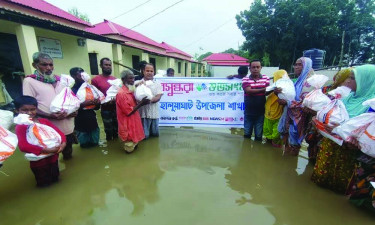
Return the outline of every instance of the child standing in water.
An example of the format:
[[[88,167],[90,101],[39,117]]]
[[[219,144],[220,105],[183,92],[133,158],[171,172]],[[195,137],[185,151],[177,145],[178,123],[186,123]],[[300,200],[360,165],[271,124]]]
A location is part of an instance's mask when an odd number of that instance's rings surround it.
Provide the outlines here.
[[[34,175],[37,182],[37,186],[40,187],[47,186],[53,183],[58,181],[59,176],[58,157],[60,152],[65,148],[66,144],[66,138],[64,134],[54,125],[50,121],[46,119],[37,117],[37,106],[38,104],[36,99],[30,96],[21,96],[14,101],[16,112],[20,114],[25,114],[29,115],[30,119],[34,122],[46,125],[54,129],[61,137],[61,143],[59,146],[52,148],[42,148],[42,147],[30,144],[27,140],[27,133],[28,125],[16,125],[15,130],[16,134],[18,138],[18,146],[20,150],[25,153],[32,153],[36,155],[44,154],[48,154],[55,153],[48,157],[41,159],[37,161],[30,161],[30,167]]]

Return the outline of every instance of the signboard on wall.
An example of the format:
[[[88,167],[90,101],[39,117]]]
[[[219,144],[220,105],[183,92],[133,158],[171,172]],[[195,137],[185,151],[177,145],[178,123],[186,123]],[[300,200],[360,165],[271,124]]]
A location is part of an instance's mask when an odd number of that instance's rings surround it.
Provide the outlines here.
[[[62,50],[61,43],[59,40],[46,38],[42,37],[38,37],[39,47],[41,52],[48,54],[53,58],[63,58],[63,54]]]

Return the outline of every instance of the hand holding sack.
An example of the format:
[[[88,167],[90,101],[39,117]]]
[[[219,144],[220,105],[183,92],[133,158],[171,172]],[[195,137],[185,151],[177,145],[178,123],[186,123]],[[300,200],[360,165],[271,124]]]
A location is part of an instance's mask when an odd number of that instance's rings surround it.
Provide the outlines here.
[[[17,146],[18,142],[17,136],[8,130],[1,126],[0,127],[0,165],[2,165],[5,160],[11,156],[14,152]]]
[[[349,141],[355,137],[358,141],[362,152],[372,157],[375,157],[375,113],[365,113],[353,118],[352,118],[343,124],[335,128],[333,131],[342,137],[345,141]],[[363,105],[373,107],[375,107],[375,99],[371,99],[364,102],[363,101]]]
[[[307,80],[308,83],[316,89],[312,91],[307,94],[304,99],[302,104],[306,107],[311,109],[315,111],[319,111],[320,110],[329,103],[331,102],[330,98],[324,94],[323,93],[321,89],[323,86],[329,79],[328,77],[324,75],[320,75],[316,74],[309,78]]]
[[[13,123],[13,112],[6,110],[0,110],[0,126],[1,126],[6,129],[9,129]]]
[[[111,84],[110,88],[107,90],[105,99],[101,102],[103,103],[101,104],[106,103],[114,99],[115,99],[116,96],[118,92],[121,88],[122,87],[122,83],[121,79],[116,79],[114,80],[108,80],[108,83]]]
[[[53,148],[61,145],[61,136],[52,128],[48,126],[38,123],[33,122],[27,114],[20,114],[14,118],[14,123],[22,125],[28,125],[26,133],[26,139],[29,144],[38,146],[42,148]],[[44,158],[49,157],[55,153],[48,154],[44,154],[36,155],[32,153],[26,153],[25,158],[30,161],[37,161]]]
[[[281,79],[277,80],[274,84],[275,87],[283,89],[282,90],[282,92],[278,94],[278,98],[281,99],[288,101],[293,101],[295,98],[296,94],[294,84],[292,80],[287,76],[283,76]]]
[[[336,99],[334,100],[333,100],[327,105],[322,108],[322,110],[318,111],[317,114],[316,118],[314,121],[318,130],[323,136],[328,138],[340,145],[342,145],[343,141],[343,140],[340,136],[335,133],[337,132],[329,133],[325,128],[326,125],[330,126],[334,126],[338,124],[341,124],[350,119],[346,109],[345,106],[341,100]]]
[[[105,97],[103,93],[94,86],[90,84],[91,78],[87,73],[83,72],[81,75],[84,82],[78,90],[77,92],[77,96],[80,101],[80,103],[84,103],[83,102],[97,99],[101,102],[104,101]],[[93,109],[97,106],[93,105],[89,105],[89,106],[84,107],[84,109]]]
[[[152,85],[153,83],[153,81],[149,81],[151,80],[147,81],[144,83],[146,84],[142,84],[137,87],[135,91],[135,97],[137,101],[141,101],[142,99],[146,97],[149,101],[150,100],[154,97],[151,90],[148,86]]]
[[[80,106],[80,101],[76,96],[70,88],[74,85],[75,81],[71,76],[62,74],[60,80],[60,85],[63,85],[64,87],[61,92],[57,95],[56,96],[51,103],[50,107],[50,111],[53,113],[62,112],[66,112],[68,115],[78,110]]]

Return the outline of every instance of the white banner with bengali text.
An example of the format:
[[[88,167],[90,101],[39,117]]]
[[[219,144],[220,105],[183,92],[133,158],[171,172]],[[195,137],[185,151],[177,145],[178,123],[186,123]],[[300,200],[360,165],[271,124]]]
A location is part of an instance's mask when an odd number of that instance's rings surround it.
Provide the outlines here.
[[[182,78],[176,77],[170,78],[164,77],[155,79],[161,83],[164,93],[160,101],[160,113],[159,126],[190,126],[194,127],[198,126],[203,127],[243,127],[244,113],[244,95],[242,87],[242,81],[239,79],[213,78]]]

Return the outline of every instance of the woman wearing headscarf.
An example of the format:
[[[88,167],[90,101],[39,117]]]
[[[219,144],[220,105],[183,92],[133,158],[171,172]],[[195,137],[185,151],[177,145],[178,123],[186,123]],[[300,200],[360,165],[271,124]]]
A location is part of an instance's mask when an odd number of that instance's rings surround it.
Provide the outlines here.
[[[268,97],[265,104],[265,117],[264,122],[263,133],[267,140],[267,141],[271,141],[272,145],[275,147],[281,147],[282,141],[280,138],[280,134],[278,131],[278,126],[279,120],[283,112],[284,105],[279,104],[279,100],[278,96],[274,93],[271,93]],[[273,73],[273,82],[275,82],[285,76],[289,77],[288,76],[286,70],[279,70]]]
[[[351,178],[360,152],[356,146],[350,143],[344,143],[341,147],[329,139],[323,137],[321,146],[319,148],[319,152],[317,156],[317,160],[311,177],[312,181],[319,185],[340,193],[344,194],[348,187],[349,182]],[[369,107],[361,105],[363,102],[369,99],[375,98],[375,65],[364,65],[353,69],[349,77],[345,80],[345,85],[353,90],[352,91],[349,96],[342,100],[346,108],[350,118],[352,118],[369,111]]]
[[[325,94],[326,94],[330,91],[335,89],[340,86],[342,86],[348,77],[350,76],[352,68],[347,68],[339,71],[334,75],[333,80],[333,84],[329,85],[326,86],[322,88],[322,92]]]
[[[314,72],[312,68],[312,59],[305,57],[300,57],[294,65],[294,72],[298,77],[298,78],[294,86],[295,86],[296,96],[294,100],[286,102],[285,100],[281,100],[280,103],[288,105],[287,110],[284,112],[280,121],[283,121],[279,127],[279,131],[283,131],[288,132],[288,143],[285,144],[285,153],[297,156],[299,153],[300,147],[305,135],[307,125],[306,120],[306,114],[303,113],[303,109],[302,104],[303,100],[308,93],[313,90],[312,86],[308,84],[306,80],[311,77]]]
[[[308,149],[307,147],[309,160],[315,163],[316,157],[318,153],[320,142],[321,144],[322,137],[317,130],[314,125],[310,122],[306,134],[305,140],[308,144]],[[351,70],[350,68],[346,68],[348,69],[343,69],[336,73],[334,77],[333,78],[333,84],[329,85],[326,86],[322,88],[322,93],[326,94],[330,91],[335,89],[343,84],[348,77],[350,76]],[[316,112],[311,110],[311,113],[314,117],[316,114]]]

